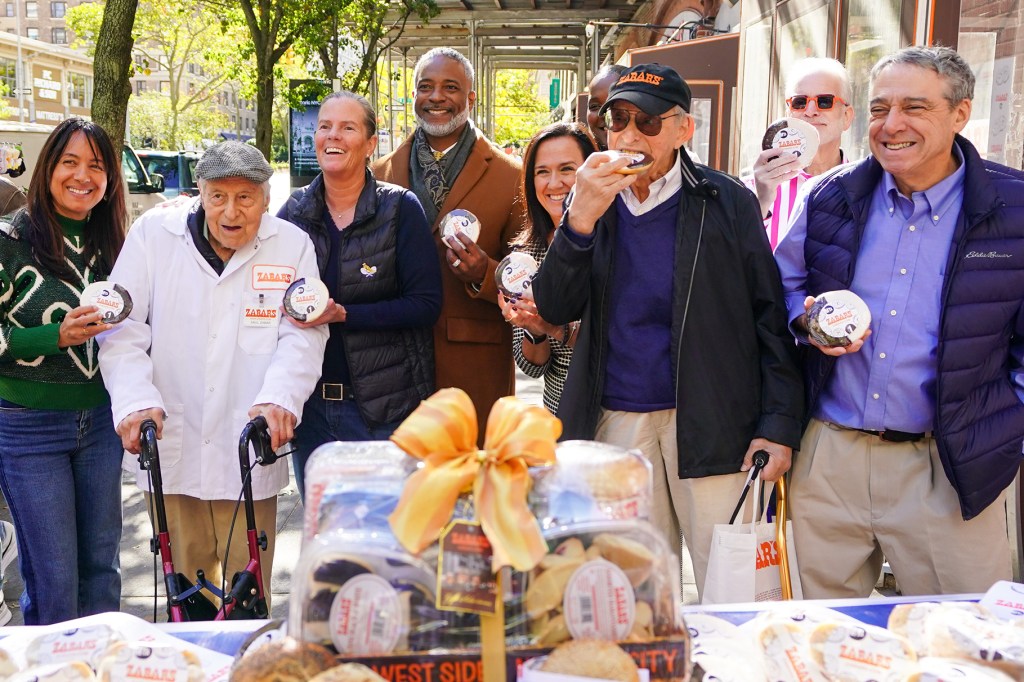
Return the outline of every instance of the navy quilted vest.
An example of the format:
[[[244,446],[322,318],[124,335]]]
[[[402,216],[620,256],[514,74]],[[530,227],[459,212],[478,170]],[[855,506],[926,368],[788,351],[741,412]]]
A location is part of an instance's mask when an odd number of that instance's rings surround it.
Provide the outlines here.
[[[968,520],[981,512],[1011,483],[1019,468],[1024,437],[1024,406],[1009,381],[1009,344],[1024,344],[1024,172],[982,160],[968,140],[957,135],[956,141],[965,159],[964,199],[947,260],[938,348],[937,413],[935,417],[935,437],[945,473],[959,497],[963,517]],[[809,194],[808,231],[805,247],[808,293],[813,296],[828,290],[848,288],[853,278],[861,238],[873,191],[882,176],[882,168],[872,157],[862,162],[833,172],[831,181],[819,183]],[[819,395],[834,366],[834,359],[814,351],[805,353],[805,376],[809,414],[814,413]]]

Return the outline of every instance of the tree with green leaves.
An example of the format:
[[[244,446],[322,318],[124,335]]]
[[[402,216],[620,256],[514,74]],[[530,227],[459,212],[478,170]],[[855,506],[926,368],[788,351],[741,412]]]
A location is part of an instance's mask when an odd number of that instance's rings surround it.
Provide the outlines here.
[[[365,94],[382,57],[401,37],[408,22],[414,16],[425,22],[441,13],[435,0],[399,0],[393,3],[386,0],[351,0],[346,7],[340,10],[328,21],[303,33],[295,44],[295,52],[304,58],[307,63],[320,62],[324,79],[331,80],[340,78],[345,89]],[[352,68],[343,70],[340,57],[344,54],[356,55],[360,62]]]
[[[255,145],[269,159],[271,154],[275,67],[303,33],[319,31],[353,0],[238,0],[253,45],[255,65],[255,95],[257,119]]]
[[[107,0],[101,24],[96,39],[97,46],[94,56],[94,94],[91,112],[93,120],[104,129],[116,144],[125,138],[128,99],[131,94],[130,78],[132,65],[132,49],[133,43],[132,30],[139,0]]]
[[[161,93],[149,92],[131,97],[129,101],[130,141],[135,146],[149,146],[159,149],[179,149],[191,145],[197,148],[202,145],[203,140],[215,138],[219,132],[228,126],[228,117],[215,108],[198,106],[189,108],[176,114],[176,126],[173,133],[168,129],[167,122],[172,115],[170,99]]]
[[[502,69],[495,74],[495,121],[494,140],[503,146],[514,142],[525,143],[541,128],[553,120],[548,103],[537,94],[536,71]]]
[[[251,68],[238,45],[246,42],[245,30],[242,25],[214,12],[207,6],[185,0],[143,0],[139,5],[134,24],[135,52],[140,55],[146,76],[153,72],[162,82],[162,92],[169,100],[165,130],[160,136],[170,148],[179,148],[185,139],[178,131],[183,115],[196,119],[195,109],[206,109],[229,77],[244,77]],[[68,25],[79,38],[77,44],[93,45],[106,12],[104,3],[86,3],[70,9],[67,14]]]

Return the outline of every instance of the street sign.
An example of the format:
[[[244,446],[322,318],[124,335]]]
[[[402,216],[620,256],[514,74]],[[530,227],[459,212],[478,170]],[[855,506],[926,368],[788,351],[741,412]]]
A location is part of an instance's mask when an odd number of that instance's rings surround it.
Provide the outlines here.
[[[391,111],[404,111],[406,107],[402,104],[392,104],[388,106]]]
[[[15,97],[23,95],[27,97],[31,97],[33,93],[32,88],[24,88],[20,89],[14,89],[11,95]]]
[[[551,80],[549,88],[549,107],[553,109],[560,105],[560,79],[556,77]]]

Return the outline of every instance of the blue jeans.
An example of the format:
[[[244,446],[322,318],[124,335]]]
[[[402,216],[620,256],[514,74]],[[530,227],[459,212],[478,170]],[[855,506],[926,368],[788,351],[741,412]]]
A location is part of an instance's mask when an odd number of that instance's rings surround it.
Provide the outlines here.
[[[309,456],[316,448],[325,443],[337,441],[364,441],[387,440],[401,422],[397,421],[370,428],[366,423],[359,411],[357,403],[353,400],[323,400],[319,384],[313,394],[304,405],[301,424],[296,428],[292,441],[295,451],[292,456],[296,482],[300,495],[304,499],[304,470]]]
[[[107,611],[120,610],[121,580],[119,558],[122,518],[120,489],[122,452],[121,442],[114,429],[109,405],[87,410],[47,410],[24,408],[0,399],[0,486],[9,505],[19,542],[19,566],[26,588],[20,599],[25,625],[47,624]]]

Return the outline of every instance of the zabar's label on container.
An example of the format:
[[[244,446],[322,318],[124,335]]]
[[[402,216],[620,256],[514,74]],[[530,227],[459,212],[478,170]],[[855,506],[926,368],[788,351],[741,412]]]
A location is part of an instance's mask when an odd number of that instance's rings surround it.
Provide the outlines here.
[[[827,623],[818,626],[811,634],[809,647],[819,653],[822,667],[830,679],[846,679],[853,678],[877,680],[881,682],[898,682],[906,679],[908,665],[916,660],[916,655],[907,640],[883,628],[842,623]]]
[[[295,278],[295,268],[290,266],[267,264],[257,264],[252,266],[251,277],[251,285],[253,290],[286,290]]]
[[[142,645],[124,646],[116,651],[113,656],[109,656],[101,665],[101,670],[106,679],[127,681],[132,680],[149,681],[158,680],[162,682],[188,682],[193,678],[191,674],[197,666],[191,664],[184,654],[170,647],[150,647]]]
[[[310,278],[298,278],[287,288],[284,298],[284,308],[286,313],[293,318],[302,322],[311,322],[317,319],[326,309],[330,296],[326,285],[321,280]]]
[[[485,614],[495,614],[497,606],[497,583],[492,568],[492,548],[479,523],[460,520],[451,522],[443,532],[439,542],[438,583],[436,605],[437,609]]]
[[[480,232],[480,223],[477,217],[470,211],[463,209],[455,209],[445,215],[441,222],[441,237],[456,238],[456,233],[460,232],[474,242],[478,240]]]
[[[566,587],[563,602],[563,609],[569,631],[574,639],[598,639],[612,641],[624,640],[631,632],[636,612],[636,597],[629,579],[619,567],[608,561],[600,559],[586,562],[574,572]]]
[[[864,337],[870,325],[871,313],[866,303],[852,291],[838,290],[823,293],[817,296],[807,314],[808,329],[811,337],[821,345],[832,347],[849,345],[853,342]]]
[[[799,164],[801,168],[805,168],[813,161],[819,146],[819,136],[814,126],[803,120],[793,117],[786,117],[773,122],[768,128],[762,140],[762,149],[766,150],[774,148],[782,152],[789,152],[799,157]]]
[[[109,324],[116,324],[126,319],[133,309],[133,303],[131,297],[125,288],[111,281],[97,281],[87,286],[83,291],[80,297],[80,305],[95,305],[102,317],[102,322]]]
[[[532,256],[524,252],[514,251],[501,260],[495,272],[496,285],[505,295],[511,298],[521,297],[533,301],[532,282],[538,271],[538,264]]]
[[[386,654],[394,650],[406,625],[402,605],[397,591],[382,577],[372,574],[361,574],[346,581],[334,598],[329,615],[329,624],[331,639],[340,654],[363,655]]]
[[[39,636],[30,643],[25,652],[26,659],[30,665],[38,665],[78,660],[87,661],[95,667],[94,656],[101,655],[111,643],[121,638],[107,625],[97,625],[89,627],[71,629]]]

